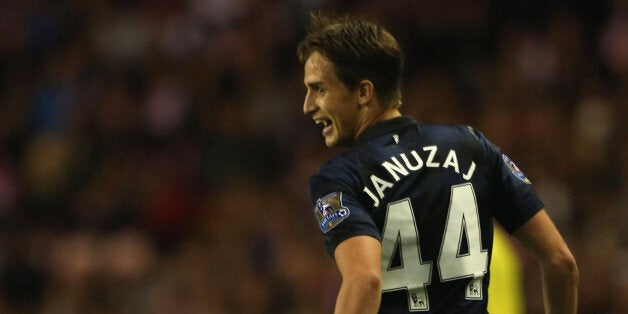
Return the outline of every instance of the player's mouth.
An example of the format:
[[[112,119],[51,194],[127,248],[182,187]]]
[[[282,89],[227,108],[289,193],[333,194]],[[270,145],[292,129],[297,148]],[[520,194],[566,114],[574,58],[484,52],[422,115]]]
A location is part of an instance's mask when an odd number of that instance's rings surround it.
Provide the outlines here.
[[[315,122],[318,125],[323,127],[322,134],[324,136],[328,135],[331,132],[332,128],[332,121],[328,119],[316,119]]]

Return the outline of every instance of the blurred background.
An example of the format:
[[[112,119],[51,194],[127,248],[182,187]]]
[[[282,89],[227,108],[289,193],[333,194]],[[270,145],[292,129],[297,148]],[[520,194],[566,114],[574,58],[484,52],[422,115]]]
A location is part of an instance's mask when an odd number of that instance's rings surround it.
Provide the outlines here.
[[[295,48],[303,36],[309,9],[324,9],[361,15],[386,26],[399,40],[407,57],[402,111],[425,123],[465,123],[481,130],[525,170],[580,263],[580,313],[628,313],[628,141],[627,137],[628,69],[628,1],[584,1],[397,0],[375,1],[281,0],[77,0],[73,1],[3,0],[0,15],[0,313],[331,313],[340,279],[312,215],[306,189],[307,177],[335,152],[324,147],[319,128],[302,114],[302,69],[295,57]],[[525,313],[540,313],[542,305],[538,267],[528,254],[517,248],[523,270]]]

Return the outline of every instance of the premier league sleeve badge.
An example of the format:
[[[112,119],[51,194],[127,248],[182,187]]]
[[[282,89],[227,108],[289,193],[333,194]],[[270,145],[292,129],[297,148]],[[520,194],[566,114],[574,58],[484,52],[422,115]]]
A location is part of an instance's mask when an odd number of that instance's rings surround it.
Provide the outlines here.
[[[350,210],[342,205],[342,192],[333,192],[317,200],[314,209],[314,213],[318,221],[320,228],[323,233],[326,233],[337,225],[350,215]]]
[[[504,154],[502,154],[502,159],[504,163],[508,168],[513,175],[523,182],[527,184],[531,184],[530,180],[526,177],[524,173],[519,169],[515,163]]]

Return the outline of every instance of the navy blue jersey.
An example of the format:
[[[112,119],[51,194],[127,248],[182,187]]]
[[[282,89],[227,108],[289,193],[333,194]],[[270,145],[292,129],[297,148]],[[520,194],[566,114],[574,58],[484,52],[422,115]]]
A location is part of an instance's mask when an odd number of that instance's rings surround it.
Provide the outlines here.
[[[408,117],[400,117],[371,126],[360,135],[354,147],[325,163],[310,179],[309,190],[316,218],[325,237],[326,248],[332,256],[338,244],[352,236],[365,235],[377,238],[382,244],[382,260],[383,292],[380,313],[405,313],[421,311],[435,313],[486,313],[493,229],[492,222],[494,217],[507,231],[512,232],[543,208],[529,181],[511,160],[479,132],[467,126],[423,125]]]

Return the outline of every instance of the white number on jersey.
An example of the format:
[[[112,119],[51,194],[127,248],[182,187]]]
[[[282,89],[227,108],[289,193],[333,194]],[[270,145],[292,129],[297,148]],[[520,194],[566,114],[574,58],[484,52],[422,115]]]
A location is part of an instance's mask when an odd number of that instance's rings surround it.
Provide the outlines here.
[[[409,308],[411,311],[428,310],[429,306],[426,287],[430,282],[432,264],[422,262],[419,247],[419,236],[411,204],[409,199],[404,199],[388,205],[385,224],[384,223],[382,246],[382,260],[383,290],[385,292],[404,289],[407,290]],[[393,268],[392,262],[396,252],[401,256],[401,266]]]
[[[432,262],[422,262],[420,248],[419,235],[410,199],[404,199],[389,204],[383,229],[382,256],[383,292],[402,290],[407,290],[408,302],[410,311],[429,311],[429,299],[426,288],[431,283],[431,272]],[[471,278],[467,286],[465,298],[470,299],[483,299],[482,290],[482,281],[488,267],[488,252],[481,249],[481,236],[477,203],[473,187],[470,183],[452,186],[448,215],[438,259],[438,267],[441,281],[449,281],[464,278]],[[396,267],[392,263],[395,256],[400,256],[401,265]],[[460,254],[463,241],[467,242],[468,252]]]

